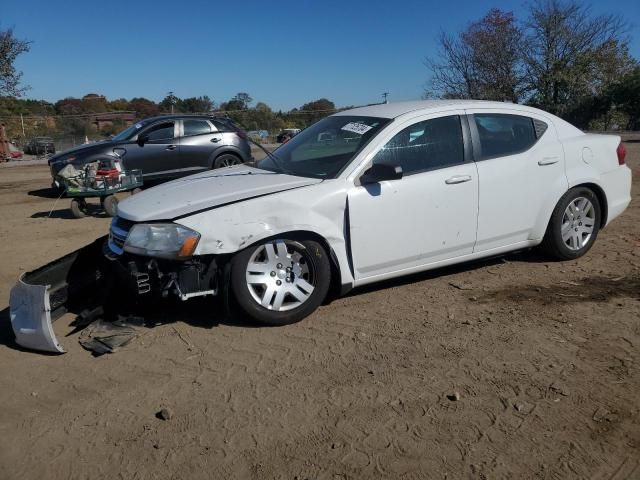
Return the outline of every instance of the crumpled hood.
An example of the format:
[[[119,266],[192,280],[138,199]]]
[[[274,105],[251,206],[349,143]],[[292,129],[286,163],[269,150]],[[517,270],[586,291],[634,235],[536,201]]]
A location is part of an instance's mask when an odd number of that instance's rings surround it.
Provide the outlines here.
[[[263,195],[319,183],[323,180],[274,173],[243,165],[209,171],[175,180],[149,189],[130,197],[118,204],[118,216],[135,222],[173,219],[218,206]]]

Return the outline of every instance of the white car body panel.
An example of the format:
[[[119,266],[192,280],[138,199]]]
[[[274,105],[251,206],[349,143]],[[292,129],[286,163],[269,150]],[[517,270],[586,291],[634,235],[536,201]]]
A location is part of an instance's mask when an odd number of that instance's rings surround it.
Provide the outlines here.
[[[422,101],[369,106],[341,112],[335,115],[360,115],[395,119],[358,153],[337,179],[325,180],[270,174],[242,166],[192,176],[157,187],[122,202],[119,207],[119,216],[132,221],[173,220],[199,232],[202,236],[194,255],[234,253],[266,238],[293,232],[309,232],[325,239],[338,266],[342,286],[353,286],[533,246],[541,242],[552,211],[561,196],[572,186],[589,183],[599,186],[607,196],[607,224],[624,210],[630,201],[631,174],[627,167],[618,165],[615,150],[619,141],[618,137],[587,135],[561,119],[534,108],[506,103],[471,101]],[[358,180],[377,151],[403,127],[426,118],[481,113],[508,113],[542,119],[549,129],[532,148],[520,154],[474,162],[408,176],[398,180],[381,182],[376,186],[360,186]],[[448,186],[443,181],[457,175],[472,176],[472,181]],[[592,155],[582,154],[587,147]]]
[[[189,176],[166,183],[160,187],[146,190],[121,202],[118,206],[119,215],[133,221],[167,220],[176,218],[180,216],[249,198],[320,183],[322,180],[273,173],[243,165],[234,166]]]
[[[362,186],[353,181],[349,182],[349,217],[353,262],[356,280],[362,280],[370,276],[378,276],[401,269],[414,267],[440,260],[472,253],[475,242],[478,211],[478,178],[476,164],[468,159],[468,163],[405,176],[401,180],[387,181],[372,185]],[[370,151],[361,155],[368,160],[360,165],[359,173],[370,166],[370,159],[395,135],[411,124],[443,116],[440,112],[419,113],[401,121],[396,121],[377,137]],[[445,115],[465,115],[463,110],[448,110]],[[460,183],[445,183],[456,178],[469,179]]]
[[[541,120],[548,124],[548,129],[536,143],[525,152],[477,161],[480,190],[477,242],[474,251],[479,252],[529,240],[542,240],[551,214],[558,200],[568,188],[564,165],[564,152],[552,122],[545,116],[529,112],[526,116]],[[471,115],[477,113],[523,114],[520,110],[484,108],[485,109],[469,109],[465,112]]]

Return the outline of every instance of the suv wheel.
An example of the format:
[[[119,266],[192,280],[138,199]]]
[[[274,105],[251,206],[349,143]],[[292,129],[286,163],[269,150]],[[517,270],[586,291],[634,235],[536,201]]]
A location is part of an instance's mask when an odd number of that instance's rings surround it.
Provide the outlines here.
[[[237,165],[242,163],[241,159],[235,155],[231,154],[223,154],[216,158],[214,164],[214,168],[219,168],[226,167],[234,165]]]

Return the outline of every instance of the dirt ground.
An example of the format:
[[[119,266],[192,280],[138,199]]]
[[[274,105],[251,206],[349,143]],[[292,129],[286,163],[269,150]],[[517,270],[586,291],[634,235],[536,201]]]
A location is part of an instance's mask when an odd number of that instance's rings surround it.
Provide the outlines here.
[[[602,232],[590,254],[577,261],[554,263],[532,251],[437,271],[358,290],[323,307],[300,324],[278,328],[219,323],[214,304],[201,301],[170,322],[143,329],[142,336],[115,354],[94,358],[77,344],[78,333],[69,337],[71,314],[55,323],[55,331],[69,353],[57,356],[22,351],[14,344],[8,314],[8,294],[18,275],[82,246],[108,231],[108,218],[71,219],[64,199],[47,198],[48,174],[45,165],[0,168],[0,406],[0,479],[83,479],[88,478],[157,479],[346,479],[351,478],[596,479],[619,480],[640,478],[640,143],[628,143],[628,162],[634,170],[634,201],[625,214]],[[167,421],[155,417],[163,407],[173,415]]]

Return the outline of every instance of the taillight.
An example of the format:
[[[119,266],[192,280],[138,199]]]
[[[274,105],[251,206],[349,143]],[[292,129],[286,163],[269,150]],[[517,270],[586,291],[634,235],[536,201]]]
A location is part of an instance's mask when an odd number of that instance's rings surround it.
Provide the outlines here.
[[[621,141],[616,150],[619,165],[623,165],[625,164],[626,150],[625,146]]]

